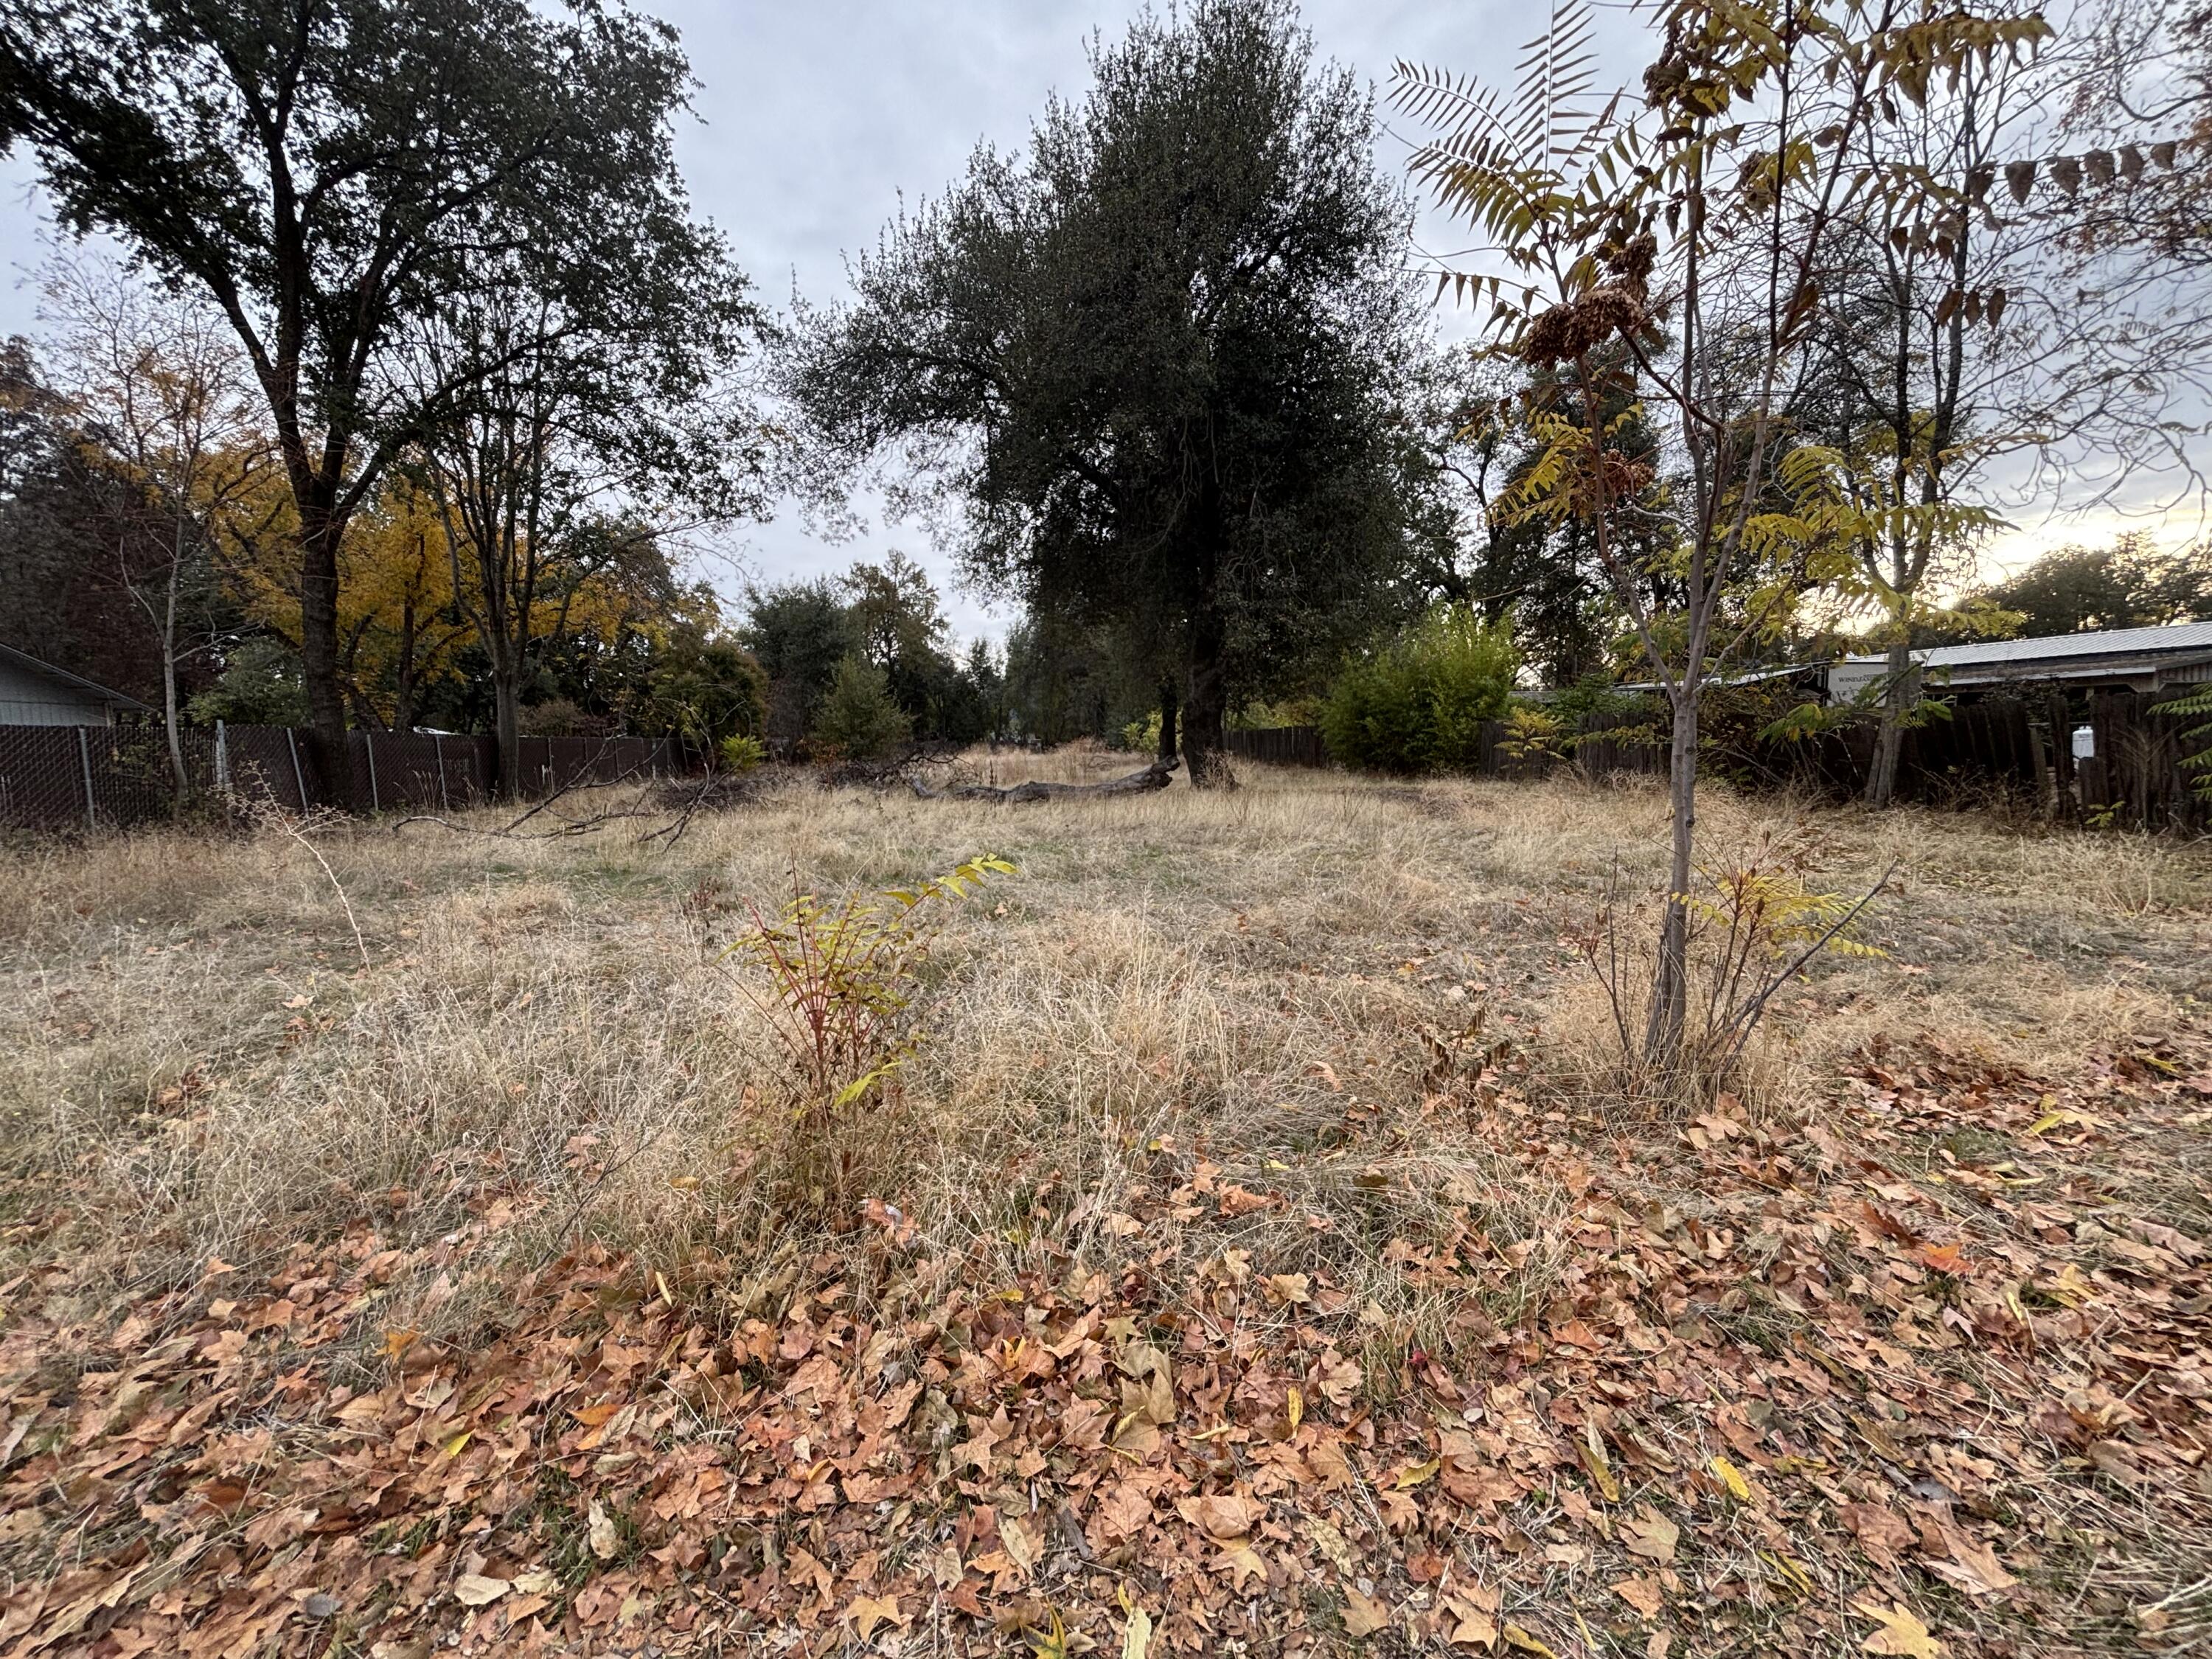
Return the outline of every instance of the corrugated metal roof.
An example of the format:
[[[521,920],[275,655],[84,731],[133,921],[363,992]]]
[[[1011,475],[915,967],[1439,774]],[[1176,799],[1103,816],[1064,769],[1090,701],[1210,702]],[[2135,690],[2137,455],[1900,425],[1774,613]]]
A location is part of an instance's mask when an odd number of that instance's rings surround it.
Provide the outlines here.
[[[2069,635],[1987,641],[1931,648],[1913,653],[1917,659],[1932,667],[1960,667],[2033,662],[2057,659],[2212,650],[2212,621],[2156,627],[2103,630]],[[1879,665],[1886,660],[1880,654],[1845,657],[1846,664]]]

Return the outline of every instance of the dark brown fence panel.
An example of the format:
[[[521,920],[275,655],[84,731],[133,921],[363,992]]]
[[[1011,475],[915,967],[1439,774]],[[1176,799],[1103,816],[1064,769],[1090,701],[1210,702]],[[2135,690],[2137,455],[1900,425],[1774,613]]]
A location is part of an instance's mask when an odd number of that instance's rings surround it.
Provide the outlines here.
[[[165,732],[159,724],[136,722],[112,726],[0,726],[0,825],[50,830],[112,829],[163,818],[174,811],[179,794]],[[498,773],[496,740],[482,736],[355,732],[340,762],[349,769],[353,804],[361,810],[442,811],[482,803],[495,794]],[[336,804],[336,794],[312,733],[288,727],[229,726],[186,729],[179,734],[189,795],[235,793],[299,811]],[[522,793],[532,798],[580,784],[611,783],[701,769],[702,758],[669,740],[640,738],[522,739]]]
[[[90,823],[95,807],[86,781],[88,772],[83,746],[91,728],[54,726],[0,726],[0,823],[29,828],[58,828]]]
[[[1319,727],[1311,725],[1273,728],[1231,729],[1224,732],[1224,743],[1231,756],[1270,764],[1320,767],[1330,763]]]
[[[1573,755],[1580,769],[1591,777],[1616,774],[1665,774],[1668,767],[1668,753],[1665,744],[1651,741],[1640,729],[1615,715],[1593,714],[1582,719]]]
[[[2158,705],[2167,700],[2129,690],[2102,691],[2092,697],[2087,723],[2094,735],[2094,754],[2079,763],[2079,798],[2084,811],[2118,822],[2152,827],[2212,828],[2212,805],[2196,788],[2204,774],[2183,768],[2186,752],[2181,736],[2191,722],[2163,713]]]
[[[222,771],[215,784],[244,794],[264,798],[287,809],[303,811],[330,799],[314,744],[309,733],[284,727],[226,726],[221,733]]]
[[[487,737],[413,732],[356,732],[350,734],[356,799],[374,810],[453,811],[489,799],[495,791],[496,743]]]

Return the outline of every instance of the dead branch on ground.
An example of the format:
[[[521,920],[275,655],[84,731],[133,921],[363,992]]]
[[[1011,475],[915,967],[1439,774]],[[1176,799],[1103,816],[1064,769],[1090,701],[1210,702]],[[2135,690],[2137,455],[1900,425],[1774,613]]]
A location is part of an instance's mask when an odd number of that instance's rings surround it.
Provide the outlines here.
[[[1164,762],[1156,761],[1140,770],[1093,784],[1072,784],[1031,780],[1002,788],[983,784],[958,784],[939,791],[928,788],[918,776],[908,776],[909,787],[919,798],[987,800],[1008,805],[1070,797],[1135,794],[1167,787],[1182,761],[1179,757]]]

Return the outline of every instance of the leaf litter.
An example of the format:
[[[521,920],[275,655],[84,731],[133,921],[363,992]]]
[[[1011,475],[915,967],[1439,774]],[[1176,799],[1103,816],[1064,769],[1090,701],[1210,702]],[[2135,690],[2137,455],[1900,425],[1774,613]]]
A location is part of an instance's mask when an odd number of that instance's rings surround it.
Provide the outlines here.
[[[484,1200],[469,1224],[428,1243],[398,1244],[365,1223],[253,1273],[213,1261],[201,1280],[85,1323],[61,1317],[78,1264],[55,1254],[8,1283],[0,1357],[0,1656],[572,1654],[1030,1652],[1051,1659],[1117,1646],[1125,1659],[1227,1651],[1976,1655],[2185,1650],[2208,1636],[2203,1565],[2212,1556],[2212,1295],[2202,1194],[2175,1185],[2212,1112],[2203,1040],[2187,1031],[2054,1083],[1931,1049],[1911,1061],[1867,1060],[1801,1123],[1747,1121],[1723,1108],[1685,1127],[1622,1130],[1543,1109],[1510,1060],[1392,1124],[1348,1101],[1347,1133],[1404,1136],[1425,1113],[1461,1114],[1523,1175],[1570,1194],[1549,1279],[1503,1323],[1527,1249],[1493,1242],[1470,1203],[1382,1255],[1444,1310],[1426,1349],[1314,1261],[1273,1263],[1232,1248],[1190,1273],[1185,1234],[1297,1201],[1224,1180],[1198,1149],[1164,1157],[1099,1206],[1130,1220],[1111,1272],[1066,1251],[1058,1273],[993,1283],[987,1255],[931,1255],[878,1200],[864,1248],[801,1261],[767,1295],[731,1262],[649,1266],[589,1244],[526,1276],[501,1265],[526,1200]],[[426,1279],[482,1292],[500,1314],[465,1341],[382,1324],[392,1285]],[[62,1232],[66,1191],[12,1241]]]

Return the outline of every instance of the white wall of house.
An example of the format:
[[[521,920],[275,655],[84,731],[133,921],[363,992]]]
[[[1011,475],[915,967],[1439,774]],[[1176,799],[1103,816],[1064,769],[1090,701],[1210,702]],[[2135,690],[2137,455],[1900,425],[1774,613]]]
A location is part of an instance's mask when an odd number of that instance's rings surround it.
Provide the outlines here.
[[[109,704],[93,692],[0,658],[0,725],[73,726],[106,726],[111,720]]]

